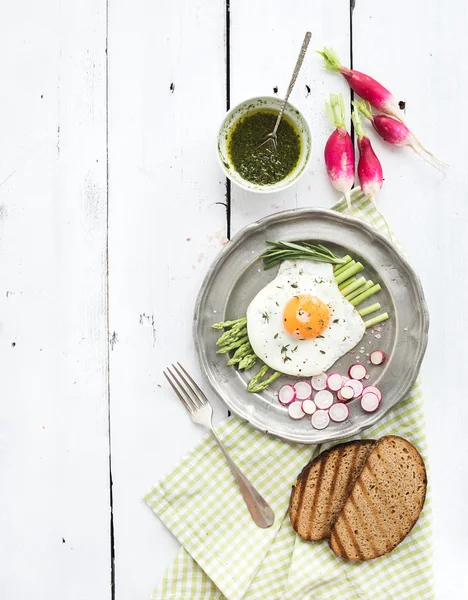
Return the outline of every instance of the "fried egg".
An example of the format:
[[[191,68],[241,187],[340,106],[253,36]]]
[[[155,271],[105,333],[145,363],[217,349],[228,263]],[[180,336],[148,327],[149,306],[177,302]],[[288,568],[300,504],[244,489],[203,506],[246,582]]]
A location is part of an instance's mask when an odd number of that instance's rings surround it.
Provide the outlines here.
[[[326,371],[342,356],[357,345],[364,335],[365,329],[363,320],[356,309],[343,297],[336,282],[331,264],[303,260],[282,262],[275,279],[258,292],[247,309],[247,324],[249,340],[256,355],[271,368],[282,373],[299,377],[316,375]]]

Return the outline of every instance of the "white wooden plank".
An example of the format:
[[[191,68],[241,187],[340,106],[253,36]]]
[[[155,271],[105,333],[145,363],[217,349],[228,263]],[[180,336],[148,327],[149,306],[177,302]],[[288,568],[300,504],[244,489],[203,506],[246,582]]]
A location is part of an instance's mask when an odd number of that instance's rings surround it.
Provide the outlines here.
[[[1,76],[0,111],[0,340],[2,355],[0,362],[0,564],[0,598],[7,600],[39,598],[76,600],[110,598],[110,569],[106,297],[106,109],[105,79],[106,1],[84,0],[78,4],[45,0],[40,3],[29,1],[4,5],[0,25]]]
[[[339,197],[328,182],[323,161],[323,147],[333,128],[326,119],[324,104],[330,93],[344,92],[345,100],[349,102],[349,90],[340,79],[331,77],[323,68],[323,60],[315,51],[326,45],[333,46],[344,60],[348,60],[350,48],[350,16],[348,0],[339,0],[332,5],[324,1],[314,2],[299,0],[289,7],[279,0],[259,0],[255,2],[239,0],[231,6],[231,107],[250,97],[262,95],[274,95],[274,88],[278,87],[278,96],[282,97],[286,91],[305,32],[310,29],[312,37],[306,58],[290,99],[291,103],[302,111],[309,123],[312,136],[312,157],[308,170],[296,185],[282,192],[266,195],[260,195],[242,190],[233,184],[231,230],[233,234],[249,222],[272,213],[296,207],[317,206],[330,207]]]
[[[195,3],[188,0],[154,4],[136,0],[129,11],[127,1],[111,0],[109,16],[109,142],[110,228],[109,251],[110,279],[110,329],[115,341],[110,361],[111,408],[114,505],[116,600],[146,598],[161,576],[177,546],[164,527],[140,501],[151,485],[172,467],[204,432],[193,424],[162,376],[163,366],[179,360],[200,379],[192,341],[193,308],[196,295],[207,268],[225,240],[226,218],[225,201],[225,183],[216,161],[216,132],[225,109],[224,3]]]
[[[422,277],[432,317],[429,348],[423,368],[431,461],[430,477],[434,501],[436,597],[442,599],[463,598],[468,592],[466,573],[468,525],[466,520],[459,517],[465,513],[465,499],[468,494],[468,469],[464,454],[456,450],[464,440],[468,411],[461,374],[466,371],[463,333],[468,327],[468,317],[464,309],[468,279],[467,263],[468,247],[466,232],[468,221],[467,203],[468,187],[466,168],[468,156],[460,113],[461,101],[468,96],[468,78],[459,58],[468,55],[467,33],[468,15],[466,4],[459,0],[449,5],[436,0],[429,5],[420,0],[405,4],[405,13],[368,0],[358,0],[354,14],[354,67],[379,79],[400,99],[406,101],[406,121],[432,151],[451,164],[445,179],[406,149],[393,150],[373,136],[374,145],[384,166],[385,180],[379,203]]]

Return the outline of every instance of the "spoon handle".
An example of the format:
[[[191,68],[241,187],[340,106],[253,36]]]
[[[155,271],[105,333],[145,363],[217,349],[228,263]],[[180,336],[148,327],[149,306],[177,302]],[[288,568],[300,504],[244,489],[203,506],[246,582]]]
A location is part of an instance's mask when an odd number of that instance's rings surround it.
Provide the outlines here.
[[[276,134],[278,128],[291,92],[294,86],[297,79],[298,74],[302,66],[303,62],[311,37],[311,32],[306,32],[301,48],[290,82],[279,114],[272,134]]]

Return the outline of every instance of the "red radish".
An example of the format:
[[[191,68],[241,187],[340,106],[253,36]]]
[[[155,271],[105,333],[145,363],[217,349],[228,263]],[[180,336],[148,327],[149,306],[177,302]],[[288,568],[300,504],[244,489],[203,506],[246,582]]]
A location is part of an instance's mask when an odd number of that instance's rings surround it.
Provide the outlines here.
[[[349,377],[344,375],[340,376],[342,377],[342,386],[346,384],[349,379]]]
[[[302,408],[302,403],[297,401],[295,401],[288,405],[288,412],[290,417],[295,420],[299,420],[305,416],[305,413]]]
[[[312,416],[311,420],[312,426],[316,429],[324,429],[329,425],[330,419],[328,412],[325,410],[317,410]]]
[[[349,410],[346,404],[340,402],[332,405],[329,410],[329,415],[332,420],[336,422],[341,422],[345,421],[349,414]]]
[[[341,392],[341,391],[340,389],[337,393],[337,400],[341,402],[346,402],[346,400],[342,397]]]
[[[373,351],[370,355],[370,362],[374,365],[380,365],[384,363],[386,357],[382,350],[375,350],[377,351]]]
[[[373,393],[378,396],[379,400],[379,402],[381,401],[382,397],[381,391],[376,387],[374,386],[368,386],[364,388],[363,393],[364,394],[369,393]]]
[[[311,385],[314,390],[318,391],[326,389],[327,376],[324,372],[320,374],[312,377],[311,380]]]
[[[348,379],[345,385],[346,387],[350,387],[352,388],[354,392],[354,396],[353,397],[354,399],[359,398],[362,394],[364,386],[363,385],[361,381],[353,379]]]
[[[378,407],[380,403],[377,395],[373,393],[364,393],[361,399],[361,405],[362,409],[366,412],[374,412]]]
[[[343,66],[334,50],[330,48],[324,47],[323,51],[318,52],[325,60],[325,67],[329,70],[339,72],[346,80],[351,88],[362,98],[368,101],[376,109],[386,114],[391,115],[400,120],[403,120],[402,113],[398,102],[391,92],[371,77],[360,72],[349,69]]]
[[[307,382],[303,381],[298,381],[294,386],[296,393],[296,400],[306,400],[310,398],[312,394],[312,389],[311,385]]]
[[[296,398],[296,390],[292,385],[286,384],[279,389],[278,395],[278,399],[280,403],[284,405],[288,405],[293,402]]]
[[[317,409],[317,408],[313,400],[309,399],[302,401],[302,410],[303,410],[305,414],[310,415],[314,414]]]
[[[349,369],[348,374],[351,379],[360,380],[364,379],[367,373],[367,370],[365,366],[361,364],[357,363],[352,365]]]
[[[327,381],[327,386],[330,391],[335,392],[336,392],[340,390],[343,384],[342,378],[340,374],[336,373],[332,373],[328,376]]]
[[[355,109],[359,110],[366,118],[370,120],[375,130],[384,140],[393,145],[398,147],[407,146],[409,147],[424,160],[440,171],[442,170],[429,159],[420,152],[422,151],[444,166],[448,166],[438,159],[428,150],[421,143],[405,124],[398,120],[387,115],[373,115],[370,105],[364,101],[358,103],[354,103]]]
[[[362,191],[375,205],[375,196],[381,188],[383,183],[383,171],[380,162],[373,149],[369,138],[365,135],[359,111],[354,110],[352,114],[352,118],[357,136],[358,140],[358,146],[360,155],[357,169]]]
[[[329,138],[325,146],[324,155],[328,176],[333,186],[339,191],[343,193],[347,201],[348,208],[351,212],[351,207],[350,192],[354,184],[354,150],[352,141],[350,136],[346,129],[345,123],[343,95],[330,94],[330,104],[326,104],[327,115],[332,123],[336,128]]]
[[[314,398],[314,401],[318,409],[328,409],[333,403],[333,395],[330,391],[326,390],[322,390],[317,393]]]
[[[353,399],[354,397],[354,391],[353,387],[349,386],[343,386],[340,391],[340,395],[344,402],[346,402]]]

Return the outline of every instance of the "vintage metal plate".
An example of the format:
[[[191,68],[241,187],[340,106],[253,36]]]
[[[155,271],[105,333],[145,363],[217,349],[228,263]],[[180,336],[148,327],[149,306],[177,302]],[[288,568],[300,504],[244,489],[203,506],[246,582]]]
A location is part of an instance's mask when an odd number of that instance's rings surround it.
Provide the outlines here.
[[[231,410],[258,429],[290,441],[314,444],[351,437],[375,423],[408,394],[417,377],[427,344],[429,317],[420,280],[413,269],[393,244],[365,223],[329,210],[319,209],[300,209],[278,213],[243,228],[221,252],[210,269],[201,288],[196,304],[194,322],[194,339],[201,367],[215,393],[220,396]],[[227,365],[226,355],[216,354],[216,343],[219,333],[211,328],[212,323],[244,316],[251,300],[259,290],[275,277],[277,268],[265,271],[258,257],[266,250],[265,240],[301,240],[320,241],[340,255],[348,254],[365,265],[364,276],[382,285],[382,290],[362,305],[378,301],[392,317],[382,325],[380,332],[368,330],[354,352],[344,356],[329,370],[345,374],[358,355],[368,369],[370,376],[366,383],[380,387],[384,399],[375,413],[363,413],[358,400],[349,403],[350,415],[344,423],[331,423],[326,429],[317,430],[312,427],[309,416],[297,421],[290,419],[285,408],[279,404],[276,395],[281,385],[295,381],[292,376],[283,376],[263,393],[255,394],[247,392],[247,383],[259,367],[245,373]],[[376,349],[382,349],[388,357],[383,366],[375,367],[367,363],[367,354]]]

